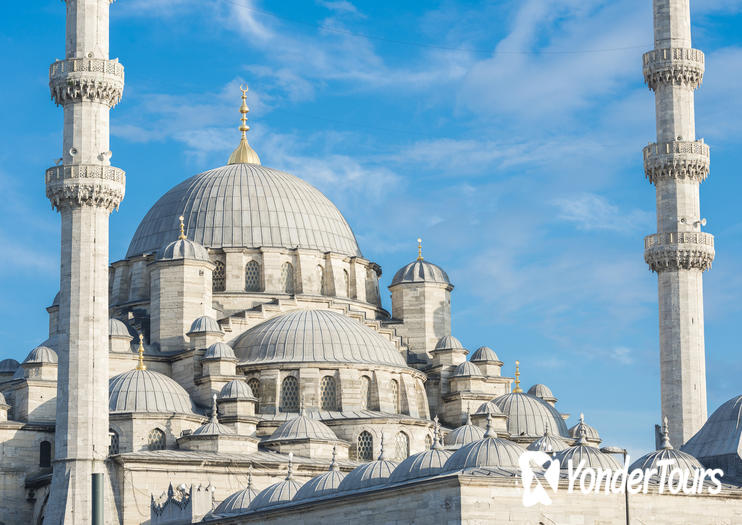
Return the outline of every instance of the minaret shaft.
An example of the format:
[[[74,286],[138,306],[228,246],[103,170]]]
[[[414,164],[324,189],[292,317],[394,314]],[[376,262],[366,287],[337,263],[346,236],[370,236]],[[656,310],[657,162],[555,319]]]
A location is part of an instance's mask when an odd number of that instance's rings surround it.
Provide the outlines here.
[[[645,238],[645,260],[658,275],[659,319],[662,414],[670,420],[672,430],[671,441],[679,445],[686,442],[706,421],[705,357],[702,272],[710,268],[714,256],[713,237],[701,231],[699,186],[708,174],[709,150],[702,140],[697,141],[695,135],[694,91],[701,84],[704,68],[704,54],[691,48],[689,0],[654,0],[655,49],[644,55],[644,74],[646,82],[655,93],[657,142],[644,148],[644,162],[646,175],[656,187],[657,233]]]
[[[92,497],[92,473],[106,473],[105,462],[109,447],[108,406],[108,274],[109,216],[123,198],[125,182],[123,171],[110,165],[109,136],[109,111],[120,99],[123,89],[123,68],[116,60],[108,60],[109,0],[66,0],[67,17],[66,58],[53,64],[50,69],[50,87],[53,99],[64,110],[62,164],[46,171],[46,194],[61,216],[60,303],[58,323],[60,328],[54,469],[45,523],[83,524],[91,521]],[[114,522],[116,513],[109,500],[106,511],[107,521]]]

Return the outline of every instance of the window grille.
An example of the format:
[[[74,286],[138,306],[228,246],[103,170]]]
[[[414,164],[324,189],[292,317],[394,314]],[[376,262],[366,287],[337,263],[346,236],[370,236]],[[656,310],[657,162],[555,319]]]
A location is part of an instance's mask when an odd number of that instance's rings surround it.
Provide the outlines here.
[[[321,410],[328,410],[332,411],[337,410],[337,391],[335,379],[331,376],[325,376],[321,378],[320,387],[320,394]]]
[[[254,377],[250,378],[247,382],[254,396],[259,400],[260,398],[260,381],[258,378]]]
[[[253,260],[246,264],[245,271],[245,290],[249,292],[257,292],[261,291],[260,265],[257,261]]]
[[[373,461],[373,437],[368,431],[364,431],[359,434],[357,442],[357,456],[358,460],[367,461]]]
[[[401,460],[406,459],[409,455],[409,439],[404,432],[398,432],[395,438],[395,453],[394,455],[395,459]]]
[[[225,266],[223,261],[217,260],[215,263],[215,267],[213,271],[212,278],[212,287],[213,291],[218,292],[225,291]]]
[[[161,430],[156,428],[149,432],[148,439],[148,450],[152,451],[157,450],[164,450],[166,446],[166,438],[165,433]]]
[[[298,412],[299,408],[299,389],[298,380],[293,376],[288,376],[283,380],[281,389],[280,410],[283,412]]]
[[[392,409],[393,413],[399,413],[399,386],[397,380],[391,380],[390,385],[390,390],[392,402]]]

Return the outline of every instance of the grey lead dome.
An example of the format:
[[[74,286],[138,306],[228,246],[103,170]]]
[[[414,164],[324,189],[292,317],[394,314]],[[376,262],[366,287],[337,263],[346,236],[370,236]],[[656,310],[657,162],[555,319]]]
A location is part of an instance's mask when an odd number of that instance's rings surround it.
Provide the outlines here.
[[[177,185],[160,198],[142,220],[129,246],[127,257],[158,251],[168,243],[178,238],[180,231],[179,216],[184,215],[187,237],[207,248],[256,248],[263,247],[294,248],[298,247],[353,256],[361,256],[354,234],[339,210],[318,190],[306,182],[285,172],[254,164],[234,164],[210,170],[194,176]]]
[[[425,260],[419,259],[408,264],[396,272],[393,278],[390,286],[394,286],[402,283],[425,282],[438,283],[450,285],[451,284],[448,276],[444,270],[438,266]]]

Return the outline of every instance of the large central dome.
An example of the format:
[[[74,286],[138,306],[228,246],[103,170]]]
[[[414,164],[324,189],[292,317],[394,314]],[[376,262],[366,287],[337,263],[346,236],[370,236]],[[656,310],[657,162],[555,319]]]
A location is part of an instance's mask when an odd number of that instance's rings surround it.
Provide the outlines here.
[[[177,239],[180,231],[178,216],[185,216],[186,232],[189,238],[209,248],[240,247],[249,248],[268,247],[291,248],[299,247],[354,256],[362,255],[352,230],[338,209],[318,190],[304,181],[287,173],[258,165],[241,163],[224,166],[198,174],[175,186],[157,201],[140,224],[129,246],[127,257],[156,251],[167,243]]]

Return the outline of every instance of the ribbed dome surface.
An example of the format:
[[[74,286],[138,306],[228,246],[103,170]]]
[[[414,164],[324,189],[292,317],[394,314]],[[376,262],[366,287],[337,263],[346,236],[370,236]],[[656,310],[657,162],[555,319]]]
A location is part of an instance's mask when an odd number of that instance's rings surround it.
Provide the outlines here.
[[[169,413],[193,414],[193,403],[185,389],[172,379],[162,374],[147,370],[133,370],[117,375],[110,379],[109,386],[109,412]]]
[[[462,343],[456,338],[452,336],[444,336],[439,339],[435,346],[435,350],[458,349],[464,349]]]
[[[320,421],[312,419],[302,414],[288,420],[281,424],[273,433],[270,437],[270,440],[314,439],[323,440],[336,440],[338,439],[334,432],[326,425]]]
[[[209,254],[205,247],[189,239],[178,239],[160,248],[157,255],[158,260],[175,260],[186,259],[204,261],[210,261]]]
[[[528,389],[528,394],[541,399],[548,401],[552,401],[556,400],[556,399],[549,387],[543,384],[535,384]]]
[[[508,418],[507,423],[507,430],[513,438],[521,436],[534,437],[540,437],[544,435],[547,427],[556,434],[565,437],[569,437],[565,423],[558,411],[546,402],[536,397],[520,392],[514,392],[500,396],[493,401]]]
[[[249,385],[244,380],[238,379],[230,381],[223,386],[217,398],[221,400],[236,399],[240,400],[243,399],[254,399],[253,393]]]
[[[180,230],[178,216],[185,216],[185,227],[189,238],[207,248],[239,247],[244,248],[270,247],[315,249],[324,252],[328,251],[350,256],[361,256],[353,232],[338,209],[317,189],[293,175],[259,165],[247,164],[234,164],[207,171],[190,178],[171,189],[155,203],[141,222],[129,246],[127,257],[155,251],[178,237]]]
[[[598,431],[593,427],[589,425],[584,422],[584,418],[581,414],[580,420],[578,423],[569,429],[569,434],[572,438],[577,439],[580,437],[580,432],[584,430],[584,436],[588,441],[597,442],[601,441]]]
[[[686,444],[682,446],[682,450],[705,462],[705,458],[712,458],[718,456],[735,455],[739,457],[742,451],[742,394],[727,401],[717,408],[701,428]],[[714,463],[713,467],[718,466]]]
[[[554,452],[559,452],[568,448],[569,448],[569,444],[563,439],[548,432],[545,435],[529,444],[527,450],[533,451]]]
[[[28,355],[23,362],[25,364],[39,364],[58,363],[58,355],[54,350],[46,346],[41,345],[33,349]]]
[[[253,511],[291,501],[295,496],[302,485],[293,479],[286,479],[268,487],[259,493],[252,501],[249,506],[249,510]]]
[[[394,286],[401,283],[420,283],[424,282],[450,284],[449,278],[445,271],[438,266],[425,260],[415,260],[397,271],[393,278],[390,286]]]
[[[500,361],[498,357],[494,350],[486,346],[482,346],[477,349],[473,354],[471,358],[472,362],[496,361]]]
[[[478,426],[472,424],[470,419],[468,419],[466,424],[455,429],[447,434],[444,439],[444,443],[449,446],[462,446],[481,439],[483,438],[485,433],[483,429]]]
[[[309,480],[299,489],[294,499],[295,501],[313,498],[320,497],[336,492],[347,475],[336,469],[332,469]]]
[[[397,463],[383,459],[365,463],[357,467],[346,476],[339,486],[339,491],[347,491],[364,489],[386,483],[391,475],[398,465]]]
[[[118,319],[110,318],[109,321],[109,336],[116,337],[133,338],[133,337],[125,323]]]
[[[193,321],[188,333],[222,332],[221,328],[218,323],[217,320],[212,317],[208,316],[201,316]]]
[[[504,439],[493,437],[486,437],[468,444],[457,450],[448,460],[444,466],[444,471],[453,471],[478,467],[496,467],[508,469],[519,469],[518,460],[523,451],[518,445]]]
[[[204,354],[203,359],[236,359],[233,349],[225,343],[221,342],[217,342],[208,347],[208,348]]]
[[[453,452],[439,448],[434,448],[408,457],[400,463],[390,476],[389,483],[395,483],[436,475],[440,473],[445,463],[451,456]]]
[[[568,461],[572,460],[575,469],[584,459],[585,467],[608,469],[615,471],[621,468],[620,464],[611,455],[601,452],[598,448],[583,444],[579,444],[568,448],[557,453],[555,457],[559,460],[561,469],[564,470],[568,469]]]
[[[502,412],[496,404],[491,401],[489,401],[479,406],[475,414],[502,414]]]
[[[257,495],[259,493],[250,486],[246,488],[236,492],[227,497],[218,505],[214,511],[214,514],[222,515],[243,513],[247,511],[250,504]]]
[[[4,373],[15,372],[19,368],[20,364],[14,359],[8,358],[0,361],[0,373]]]
[[[653,451],[641,457],[631,465],[629,471],[637,469],[645,470],[655,469],[659,472],[660,467],[656,463],[661,460],[674,460],[673,464],[669,466],[669,469],[677,468],[691,472],[691,480],[694,469],[702,469],[703,467],[696,458],[689,454],[673,448],[661,449]]]
[[[483,377],[481,370],[474,364],[469,361],[465,361],[457,366],[454,372],[453,377],[465,377],[470,376],[479,377]]]
[[[378,333],[356,320],[337,312],[325,310],[298,310],[279,315],[245,332],[233,345],[240,363],[332,362],[337,363],[360,363],[379,364],[406,367],[406,362],[393,344]]]

